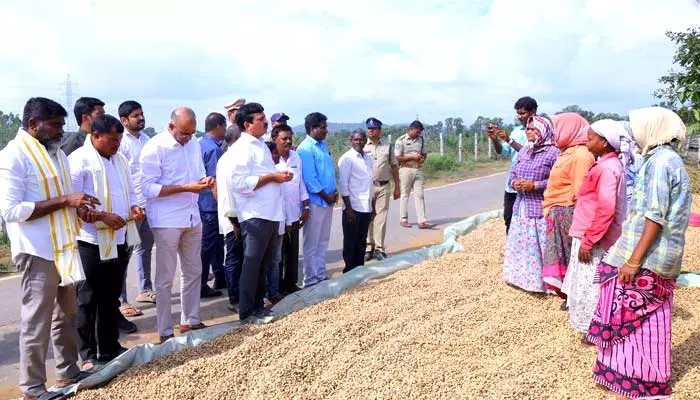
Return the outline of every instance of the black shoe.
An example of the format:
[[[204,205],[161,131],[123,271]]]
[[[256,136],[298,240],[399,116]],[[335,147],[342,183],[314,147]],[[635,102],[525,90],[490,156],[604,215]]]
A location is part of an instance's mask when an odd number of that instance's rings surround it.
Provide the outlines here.
[[[293,285],[293,286],[286,289],[286,294],[289,295],[294,293],[300,290],[300,288],[295,285]]]
[[[373,259],[374,257],[374,253],[370,251],[367,251],[365,254],[365,261],[369,261]]]
[[[389,257],[387,255],[384,251],[379,250],[375,250],[374,254],[375,258],[379,261],[381,261]]]
[[[121,346],[119,350],[117,351],[115,355],[110,355],[104,356],[100,355],[97,359],[100,363],[107,363],[113,360],[128,350],[128,349],[122,346]]]
[[[228,308],[232,313],[238,314],[239,313],[238,304],[230,304],[229,303]]]
[[[118,328],[120,333],[127,334],[133,333],[137,331],[138,330],[136,324],[128,320],[122,315],[120,313],[118,321]]]
[[[201,298],[210,298],[217,297],[222,295],[222,291],[213,289],[207,285],[204,285],[201,290],[200,295],[201,293]]]
[[[80,371],[77,375],[72,378],[63,380],[56,380],[55,387],[61,389],[78,382],[92,375],[90,372],[84,371]]]
[[[226,283],[224,279],[219,279],[215,278],[214,282],[213,287],[214,290],[225,289],[227,288]]]
[[[279,303],[284,297],[283,295],[279,294],[275,295],[277,296],[268,297],[268,299],[273,305]]]
[[[263,309],[255,312],[240,322],[243,324],[265,324],[271,322],[276,317],[275,313],[268,309]]]

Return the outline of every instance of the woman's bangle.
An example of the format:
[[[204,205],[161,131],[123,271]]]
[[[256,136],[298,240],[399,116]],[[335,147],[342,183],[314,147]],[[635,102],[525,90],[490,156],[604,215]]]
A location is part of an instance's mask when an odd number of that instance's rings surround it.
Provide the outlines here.
[[[639,264],[634,264],[632,263],[628,260],[625,264],[629,267],[634,269],[638,269],[641,268],[641,263]]]

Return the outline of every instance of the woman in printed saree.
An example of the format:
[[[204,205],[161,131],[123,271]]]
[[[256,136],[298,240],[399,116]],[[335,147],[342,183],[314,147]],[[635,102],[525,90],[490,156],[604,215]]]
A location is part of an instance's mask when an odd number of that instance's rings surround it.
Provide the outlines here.
[[[511,224],[506,243],[503,278],[509,284],[531,292],[545,292],[545,287],[542,279],[543,257],[546,223],[543,217],[542,201],[552,167],[560,152],[553,144],[553,127],[550,121],[543,117],[534,116],[528,121],[526,132],[528,144],[521,149],[517,160],[510,173],[509,182],[517,192]]]
[[[597,360],[594,368],[595,381],[617,394],[619,399],[658,399],[670,397],[671,349],[671,320],[675,280],[680,272],[691,205],[690,182],[682,160],[673,147],[672,143],[685,140],[685,127],[679,117],[671,111],[660,107],[651,107],[631,111],[629,115],[634,138],[641,150],[644,162],[637,175],[631,205],[620,236],[599,266],[596,280],[601,286],[597,308],[590,326],[587,339],[598,346]]]
[[[621,121],[601,120],[592,124],[589,129],[587,147],[597,160],[586,175],[579,193],[569,234],[572,239],[571,256],[561,291],[566,294],[570,322],[577,331],[584,334],[583,343],[587,343],[585,336],[597,305],[600,288],[594,281],[596,271],[606,252],[614,243],[620,235],[621,227],[626,215],[626,185],[625,174],[621,160],[621,137],[628,137]]]
[[[595,161],[593,156],[586,146],[588,139],[589,124],[587,120],[577,113],[562,113],[551,117],[554,128],[555,143],[561,152],[552,168],[542,204],[544,217],[547,223],[544,257],[543,279],[548,292],[566,297],[561,291],[562,284],[565,276],[571,253],[571,240],[569,232],[579,191],[582,185],[586,174]]]

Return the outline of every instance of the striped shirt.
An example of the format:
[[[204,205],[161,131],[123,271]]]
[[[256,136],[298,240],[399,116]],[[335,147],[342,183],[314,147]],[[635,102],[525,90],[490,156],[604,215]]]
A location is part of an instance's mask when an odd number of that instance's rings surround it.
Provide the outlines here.
[[[642,267],[652,271],[665,278],[675,278],[680,274],[685,242],[685,233],[688,226],[692,202],[690,181],[681,157],[668,145],[663,145],[649,152],[644,163],[638,173],[631,202],[631,208],[623,225],[621,236],[611,248],[605,260],[611,266],[620,267],[629,259],[642,234],[647,219],[661,225],[662,229],[650,246],[642,262]]]
[[[544,198],[544,194],[551,170],[559,154],[559,150],[554,146],[549,145],[539,149],[534,152],[530,151],[527,147],[523,147],[520,151],[516,163],[511,169],[508,182],[512,187],[512,182],[516,180],[521,180],[534,181],[535,185],[535,190],[530,192],[520,191],[519,190],[513,210],[519,210],[520,204],[523,203],[525,210],[525,217],[530,218],[541,218],[543,215],[542,202]]]

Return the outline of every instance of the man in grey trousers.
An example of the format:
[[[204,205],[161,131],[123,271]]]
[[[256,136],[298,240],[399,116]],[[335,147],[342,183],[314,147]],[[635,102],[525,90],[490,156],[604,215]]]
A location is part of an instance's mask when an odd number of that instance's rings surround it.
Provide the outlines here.
[[[14,264],[21,273],[21,326],[19,342],[20,357],[19,386],[26,399],[49,399],[58,394],[46,390],[46,363],[49,341],[53,346],[53,352],[56,362],[56,387],[65,387],[87,376],[78,367],[77,330],[75,320],[77,313],[76,290],[69,278],[82,276],[82,267],[78,254],[75,230],[65,229],[76,225],[75,213],[87,222],[94,222],[94,214],[87,208],[99,203],[95,197],[80,193],[73,193],[69,178],[68,161],[63,151],[59,147],[67,114],[64,108],[53,100],[42,98],[32,98],[25,104],[22,125],[16,136],[0,154],[0,210],[6,222]],[[46,181],[43,175],[58,178]]]

